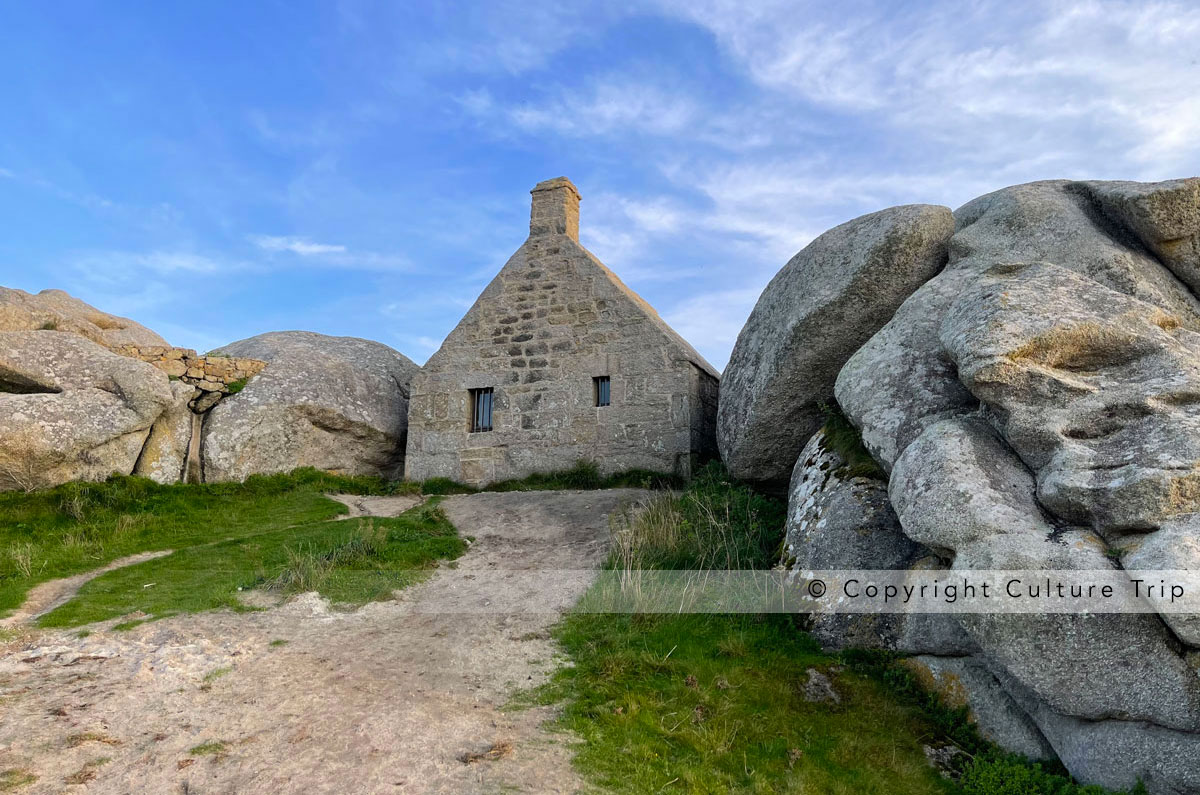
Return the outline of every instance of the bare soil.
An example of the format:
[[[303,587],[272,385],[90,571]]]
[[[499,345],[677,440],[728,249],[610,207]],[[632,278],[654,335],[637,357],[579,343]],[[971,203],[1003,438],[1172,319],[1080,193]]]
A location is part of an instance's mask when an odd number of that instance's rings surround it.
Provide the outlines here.
[[[548,578],[544,594],[529,586],[539,578],[495,576],[505,571],[596,569],[608,548],[608,515],[639,500],[643,491],[497,493],[449,497],[442,504],[461,535],[474,538],[466,555],[390,601],[341,612],[311,593],[255,613],[221,611],[169,618],[116,633],[112,621],[80,631],[36,631],[0,650],[0,771],[22,770],[38,777],[19,793],[414,793],[575,792],[583,786],[570,765],[572,737],[546,728],[554,708],[505,709],[516,692],[543,683],[561,661],[549,633],[561,606],[572,604],[588,585],[587,577]],[[354,499],[351,511],[384,516],[412,506],[414,497]],[[492,596],[499,605],[527,605],[518,612],[489,610]],[[472,582],[487,583],[487,595],[471,589]]]

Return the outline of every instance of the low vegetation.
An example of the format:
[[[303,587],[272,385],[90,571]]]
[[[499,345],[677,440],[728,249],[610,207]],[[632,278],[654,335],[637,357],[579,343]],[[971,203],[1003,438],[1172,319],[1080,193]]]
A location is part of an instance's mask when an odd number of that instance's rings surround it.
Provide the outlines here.
[[[558,627],[556,636],[573,662],[534,697],[563,703],[562,724],[583,738],[576,764],[595,784],[623,792],[713,792],[942,793],[964,795],[1099,795],[1103,790],[1078,786],[1060,769],[1005,754],[978,736],[963,710],[947,709],[890,656],[864,653],[824,654],[790,615],[601,615],[576,612]],[[116,477],[104,483],[74,483],[38,493],[0,493],[0,613],[10,611],[40,582],[96,569],[114,559],[140,552],[173,549],[173,553],[107,573],[85,584],[76,597],[40,618],[44,626],[74,626],[133,614],[121,627],[172,614],[225,607],[244,611],[239,592],[253,587],[284,594],[315,590],[337,603],[359,604],[384,597],[424,576],[438,562],[462,555],[465,545],[438,505],[441,495],[475,491],[446,479],[417,484],[335,476],[309,469],[232,484],[160,485],[140,478]],[[582,463],[569,470],[498,484],[496,490],[672,487],[629,521],[615,520],[610,568],[620,570],[765,569],[778,561],[786,505],[731,481],[719,465],[706,467],[686,488],[668,477],[644,471],[603,477],[594,465]],[[346,507],[324,496],[333,492],[367,495],[429,494],[422,504],[394,518],[345,519]],[[865,467],[857,434],[844,418],[829,416],[826,436],[851,467]],[[810,701],[803,684],[815,672],[829,679],[840,701]],[[927,747],[956,749],[948,779],[927,763]],[[27,770],[0,771],[0,792],[33,781]],[[192,755],[224,754],[227,744],[215,741],[192,748]],[[205,677],[205,687],[228,671],[219,668]],[[80,742],[104,742],[103,738],[79,735]]]
[[[444,479],[418,483],[333,475],[312,469],[300,469],[288,474],[249,477],[244,483],[160,485],[142,478],[116,476],[103,483],[74,482],[44,491],[0,493],[0,616],[20,606],[31,588],[42,582],[91,571],[119,558],[143,552],[173,550],[172,554],[104,574],[84,585],[78,596],[40,619],[42,626],[73,626],[139,612],[150,618],[222,607],[242,610],[239,592],[260,586],[285,595],[314,589],[336,602],[355,604],[382,598],[422,577],[437,560],[456,558],[466,547],[437,505],[440,495],[473,493],[478,490]],[[678,486],[672,477],[642,470],[603,476],[592,462],[581,462],[571,469],[496,484],[488,490],[582,489]],[[393,519],[344,520],[345,506],[324,496],[330,493],[369,495],[430,495],[425,504]],[[118,626],[125,629],[145,619],[137,618]]]
[[[337,602],[358,604],[385,596],[423,576],[438,560],[456,558],[466,547],[433,499],[398,517],[363,520],[341,518],[347,508],[324,495],[331,492],[379,495],[412,490],[412,485],[329,475],[309,469],[285,475],[251,477],[244,484],[160,485],[140,478],[118,477],[103,483],[73,483],[33,494],[0,493],[0,587],[0,611],[19,607],[29,589],[40,582],[92,570],[118,558],[145,551],[174,550],[172,554],[106,573],[85,584],[75,598],[39,619],[43,626],[72,626],[133,614],[150,618],[222,607],[244,610],[238,592],[264,586],[289,594],[304,584]],[[129,627],[142,618],[118,626]]]
[[[555,633],[572,662],[533,698],[563,704],[562,725],[583,738],[575,762],[593,784],[619,792],[946,793],[950,795],[1096,795],[1103,790],[1077,786],[1062,771],[1004,754],[978,735],[962,710],[948,710],[891,657],[868,654],[824,654],[790,615],[604,615],[577,613],[567,617]],[[684,491],[657,497],[631,521],[614,523],[614,549],[607,566],[614,569],[770,568],[778,560],[785,506],[731,482],[715,464],[702,472]],[[804,686],[812,671],[828,677],[841,701],[810,701]],[[928,763],[925,748],[957,747],[949,779]]]
[[[825,448],[839,455],[844,462],[838,473],[842,478],[863,477],[887,482],[887,477],[882,468],[869,453],[863,444],[860,432],[841,411],[837,406],[823,405],[822,409],[826,419],[821,429]]]
[[[596,463],[584,460],[568,469],[530,475],[524,478],[502,481],[488,485],[485,490],[489,492],[501,492],[547,490],[586,490],[620,488],[668,489],[683,487],[684,481],[677,476],[647,470],[635,469],[603,476]],[[419,484],[407,484],[419,488],[421,493],[432,495],[465,494],[476,493],[481,490],[444,478],[434,478]]]

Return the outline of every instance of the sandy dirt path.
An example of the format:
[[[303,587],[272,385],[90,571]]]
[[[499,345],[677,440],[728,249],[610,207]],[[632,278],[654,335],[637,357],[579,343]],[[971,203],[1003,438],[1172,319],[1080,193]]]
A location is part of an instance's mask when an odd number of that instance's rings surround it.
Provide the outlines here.
[[[575,792],[582,785],[570,766],[570,737],[545,728],[554,709],[503,710],[516,691],[543,683],[558,663],[548,630],[558,620],[557,605],[572,604],[587,586],[586,577],[554,583],[552,593],[523,593],[523,601],[544,604],[544,612],[473,612],[481,594],[465,592],[458,612],[434,612],[475,576],[500,570],[593,569],[603,558],[608,542],[608,515],[640,499],[643,491],[616,490],[597,492],[539,492],[456,496],[442,502],[453,524],[475,541],[453,569],[443,569],[392,601],[372,604],[352,612],[334,611],[312,593],[262,612],[239,614],[223,611],[177,617],[114,633],[108,623],[91,627],[89,636],[47,630],[8,646],[0,657],[0,770],[26,771],[37,779],[15,791],[26,793],[416,793]],[[500,759],[463,763],[464,755],[482,754],[501,748]],[[399,508],[372,500],[365,513]],[[488,588],[505,588],[491,577]]]

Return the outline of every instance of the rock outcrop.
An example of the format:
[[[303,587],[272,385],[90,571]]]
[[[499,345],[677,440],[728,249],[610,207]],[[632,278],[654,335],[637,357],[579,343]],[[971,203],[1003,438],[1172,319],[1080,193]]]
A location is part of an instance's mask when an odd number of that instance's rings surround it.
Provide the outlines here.
[[[401,354],[381,343],[350,337],[333,337],[307,332],[272,332],[236,342],[210,353],[265,361],[269,365],[237,394],[225,398],[210,411],[203,428],[202,455],[205,481],[242,480],[251,474],[284,472],[305,465],[346,474],[366,474],[397,478],[403,473],[409,383],[418,366]]]
[[[832,445],[824,427],[811,437],[796,463],[789,491],[789,506],[784,544],[784,565],[792,572],[851,569],[865,570],[945,569],[942,559],[931,550],[905,536],[888,499],[886,483],[878,477],[879,470],[859,472]],[[864,647],[911,653],[958,651],[965,654],[975,650],[953,616],[945,615],[862,614],[830,614],[813,616],[810,629],[814,637],[827,649]]]
[[[183,479],[194,427],[193,414],[189,407],[198,390],[190,385],[178,381],[170,383],[172,402],[153,424],[132,474],[149,478],[160,484],[175,483]]]
[[[781,486],[787,482],[802,447],[823,421],[820,405],[833,402],[835,379],[849,357],[892,317],[900,304],[944,266],[954,222],[948,207],[912,205],[886,210],[858,218],[824,233],[789,261],[765,289],[735,345],[721,383],[717,438],[723,460],[736,478]]]
[[[1109,218],[1132,232],[1162,263],[1195,292],[1200,292],[1200,177],[1155,183],[1117,182],[1092,182],[1078,183],[1078,187],[1089,195]]]
[[[125,345],[168,346],[166,340],[150,330],[131,320],[103,312],[61,290],[53,289],[44,290],[34,295],[21,290],[0,287],[0,331],[54,330],[76,334],[110,349]]]
[[[46,331],[0,331],[0,490],[44,488],[75,479],[95,480],[132,472],[154,423],[174,402],[167,375],[148,364],[114,354],[84,336]]]
[[[837,402],[861,432],[864,446],[889,474],[888,500],[908,541],[950,562],[951,570],[1088,570],[1119,578],[1129,569],[1196,569],[1200,563],[1200,330],[1200,179],[1153,184],[1050,181],[1005,188],[957,209],[946,268],[912,292],[876,333],[844,360],[834,386]],[[968,614],[957,616],[971,649],[948,643],[914,662],[930,683],[965,700],[984,734],[1011,749],[1033,757],[1057,756],[1080,781],[1126,790],[1142,779],[1153,793],[1200,793],[1200,617],[1167,612],[1157,614]],[[840,561],[848,567],[876,559],[838,522],[813,520],[819,505],[832,504],[846,487],[823,475],[820,460],[807,449],[793,484],[788,552],[795,560]],[[825,367],[805,371],[808,359],[782,360],[760,344],[763,383],[802,384],[810,375],[823,382]],[[812,430],[804,412],[775,437],[780,446]],[[842,514],[850,525],[878,500],[867,497]],[[873,550],[888,557],[903,547],[890,538]],[[736,392],[730,416],[744,409]],[[872,645],[893,643],[881,634]]]

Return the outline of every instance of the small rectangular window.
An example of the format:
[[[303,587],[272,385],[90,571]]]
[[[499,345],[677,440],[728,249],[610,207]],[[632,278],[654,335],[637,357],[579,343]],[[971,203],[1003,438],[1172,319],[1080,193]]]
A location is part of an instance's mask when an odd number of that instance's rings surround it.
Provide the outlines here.
[[[611,402],[610,376],[593,377],[594,387],[595,405],[598,407],[609,406]]]
[[[493,388],[470,389],[472,412],[471,433],[493,431],[493,405],[494,399]]]

